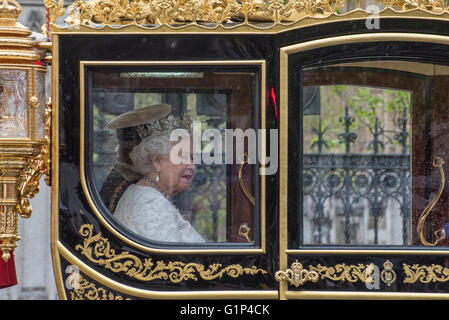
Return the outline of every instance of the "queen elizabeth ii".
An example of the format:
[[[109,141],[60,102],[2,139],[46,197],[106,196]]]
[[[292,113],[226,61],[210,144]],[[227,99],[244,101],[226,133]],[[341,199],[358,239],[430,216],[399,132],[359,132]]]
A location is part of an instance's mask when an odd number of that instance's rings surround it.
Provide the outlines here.
[[[136,127],[137,132],[142,140],[138,145],[134,147],[130,155],[135,170],[142,175],[142,179],[129,186],[118,202],[114,215],[117,220],[130,230],[150,240],[163,242],[196,243],[206,242],[202,237],[182,215],[172,201],[173,197],[190,186],[195,174],[195,166],[191,158],[185,159],[185,154],[178,155],[183,161],[172,161],[170,154],[175,145],[180,152],[190,149],[190,138],[184,138],[180,141],[171,141],[170,136],[174,129],[188,129],[190,121],[171,114],[161,119],[153,119]]]

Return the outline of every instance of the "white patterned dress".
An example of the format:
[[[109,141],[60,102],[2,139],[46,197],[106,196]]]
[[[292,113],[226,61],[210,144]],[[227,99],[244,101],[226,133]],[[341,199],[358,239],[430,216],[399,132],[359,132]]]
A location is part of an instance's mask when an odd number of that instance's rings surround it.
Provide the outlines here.
[[[189,222],[184,219],[174,205],[164,196],[157,190],[151,187],[132,184],[127,189],[118,203],[114,213],[114,217],[127,228],[139,235],[151,240],[163,242],[194,243],[203,243],[206,241],[198,233]]]

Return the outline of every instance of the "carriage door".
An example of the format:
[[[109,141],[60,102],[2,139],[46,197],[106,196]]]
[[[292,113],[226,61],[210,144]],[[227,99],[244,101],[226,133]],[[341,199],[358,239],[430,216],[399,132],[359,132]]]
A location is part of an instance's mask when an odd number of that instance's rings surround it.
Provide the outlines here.
[[[280,173],[280,268],[275,277],[280,283],[280,299],[331,298],[386,298],[425,297],[432,292],[434,298],[447,295],[448,268],[447,263],[449,228],[447,179],[449,159],[449,89],[448,39],[442,37],[411,34],[390,34],[386,33],[344,36],[292,45],[281,49],[280,74],[281,88],[288,88],[281,96]]]

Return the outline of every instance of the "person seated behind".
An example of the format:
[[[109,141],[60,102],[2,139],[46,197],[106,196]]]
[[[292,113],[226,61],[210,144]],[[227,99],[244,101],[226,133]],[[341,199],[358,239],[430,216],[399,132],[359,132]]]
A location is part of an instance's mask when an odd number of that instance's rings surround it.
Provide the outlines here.
[[[168,115],[171,111],[171,107],[166,104],[158,104],[152,105],[139,109],[127,112],[118,116],[108,123],[107,129],[116,129],[118,141],[118,158],[115,165],[110,171],[105,180],[100,191],[100,196],[104,203],[111,213],[114,213],[118,202],[123,194],[130,185],[138,182],[143,176],[135,170],[129,157],[129,154],[133,149],[137,145],[142,141],[137,131],[137,126],[147,122],[151,119],[159,119]]]
[[[129,186],[119,201],[115,213],[115,218],[130,230],[148,239],[163,242],[188,242],[201,243],[206,242],[203,238],[184,217],[172,201],[173,196],[189,187],[194,177],[196,169],[193,163],[190,137],[184,138],[180,141],[170,141],[171,132],[176,129],[190,129],[190,121],[170,114],[166,117],[160,120],[155,119],[145,124],[138,126],[137,131],[142,141],[134,147],[130,155],[135,170],[143,176],[138,182]],[[170,158],[170,153],[175,145],[179,151],[178,155],[181,163],[174,163]],[[186,158],[182,151],[188,150],[190,155]]]

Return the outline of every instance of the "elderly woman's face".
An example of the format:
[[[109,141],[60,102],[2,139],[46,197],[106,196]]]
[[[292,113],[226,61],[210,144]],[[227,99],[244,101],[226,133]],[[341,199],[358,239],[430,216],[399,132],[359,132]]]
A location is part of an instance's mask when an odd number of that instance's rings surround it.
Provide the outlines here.
[[[189,187],[194,177],[196,169],[193,163],[193,153],[191,141],[188,138],[184,139],[174,146],[179,151],[177,154],[178,158],[173,162],[169,155],[164,157],[160,157],[157,161],[153,161],[155,169],[159,171],[159,180],[158,184],[169,196],[173,196]]]

